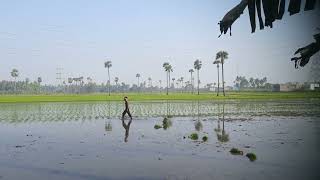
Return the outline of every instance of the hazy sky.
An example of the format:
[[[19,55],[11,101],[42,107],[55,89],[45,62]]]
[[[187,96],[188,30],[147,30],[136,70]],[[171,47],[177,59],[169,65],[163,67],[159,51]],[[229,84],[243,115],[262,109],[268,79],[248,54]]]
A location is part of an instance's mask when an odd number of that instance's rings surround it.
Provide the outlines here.
[[[267,76],[271,82],[275,83],[291,81],[304,81],[309,80],[311,62],[304,68],[296,70],[290,60],[295,50],[314,41],[312,35],[318,32],[315,27],[320,27],[318,22],[320,15],[319,10],[306,12],[291,16],[286,12],[282,21],[275,21],[273,29],[267,28],[261,31],[257,28],[256,33],[252,34],[247,9],[237,22],[232,26],[234,36],[225,35],[217,39],[220,32],[217,24],[229,9],[235,6],[240,0],[126,0],[55,0],[51,1],[35,0],[5,0],[1,1],[0,12],[0,80],[11,79],[10,72],[13,68],[17,68],[20,72],[19,80],[23,80],[27,77],[34,81],[40,75],[43,79],[43,84],[56,83],[56,68],[63,68],[63,77],[91,76],[95,82],[105,82],[107,78],[107,72],[104,66],[104,61],[111,60],[113,64],[111,71],[112,80],[116,76],[120,78],[120,82],[136,83],[135,73],[140,73],[144,80],[150,77],[155,81],[166,79],[162,64],[167,61],[173,65],[174,71],[171,76],[178,78],[183,76],[185,80],[190,80],[188,70],[193,67],[194,60],[198,58],[204,63],[200,73],[202,85],[216,81],[217,72],[216,67],[212,63],[218,50],[225,50],[229,52],[229,57],[225,65],[225,79],[229,86],[237,75],[260,77]],[[319,52],[311,61],[319,58]]]

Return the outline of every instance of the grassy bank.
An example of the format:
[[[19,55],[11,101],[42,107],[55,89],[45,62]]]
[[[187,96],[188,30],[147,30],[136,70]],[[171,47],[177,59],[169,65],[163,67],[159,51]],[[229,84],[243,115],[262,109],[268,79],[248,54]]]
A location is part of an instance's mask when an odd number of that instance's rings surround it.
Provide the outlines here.
[[[91,94],[69,95],[71,94],[64,95],[60,94],[52,95],[0,95],[0,103],[9,103],[42,102],[74,102],[97,101],[108,101],[106,100],[114,101],[118,101],[122,100],[124,96],[128,96],[131,101],[140,101],[163,100],[222,100],[226,99],[235,100],[256,100],[279,99],[306,99],[315,98],[320,99],[320,92],[228,92],[225,97],[221,96],[217,96],[213,93],[205,93],[198,95],[194,94],[182,93],[172,93],[168,95],[162,94],[128,93],[123,94],[121,93],[108,95],[106,94]]]

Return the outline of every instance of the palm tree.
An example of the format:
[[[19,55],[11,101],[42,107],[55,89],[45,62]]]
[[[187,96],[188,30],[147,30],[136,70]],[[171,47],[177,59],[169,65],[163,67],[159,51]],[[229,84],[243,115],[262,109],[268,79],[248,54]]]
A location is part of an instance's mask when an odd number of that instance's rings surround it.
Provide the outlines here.
[[[138,80],[137,88],[138,86],[138,92],[140,92],[140,81],[139,81],[141,76],[138,72],[136,75],[136,76]]]
[[[116,86],[118,86],[119,78],[117,77],[115,77],[115,80],[114,80],[116,84]]]
[[[197,81],[198,87],[197,85],[198,94],[199,96],[199,82],[200,84],[199,77],[199,70],[200,70],[202,66],[202,62],[198,59],[194,62],[194,69],[197,70],[197,74],[198,82]]]
[[[118,86],[119,78],[117,77],[116,76],[114,80],[116,84],[116,91],[118,91]]]
[[[38,77],[37,81],[39,85],[39,93],[41,93],[41,86],[42,78],[40,77]]]
[[[172,78],[173,83],[171,84],[173,84],[173,88],[175,88],[174,85],[174,83],[176,79],[174,78]]]
[[[110,71],[109,70],[112,66],[112,62],[110,61],[108,61],[104,63],[106,69],[107,67],[108,71],[108,93],[110,97]]]
[[[250,85],[253,89],[255,87],[255,83],[254,78],[251,77],[249,80]]]
[[[167,73],[167,93],[166,94],[168,95],[170,80],[170,73],[173,72],[173,69],[171,65],[167,62],[163,63],[163,66],[165,70]]]
[[[189,69],[189,71],[191,75],[191,79],[190,80],[192,88],[192,95],[194,92],[194,88],[193,75],[194,70],[193,69]]]
[[[182,77],[180,78],[181,88],[181,93],[183,90],[183,86],[184,78]]]
[[[71,91],[69,90],[71,93],[72,91],[71,87],[72,88],[71,86],[73,82],[73,78],[70,77],[69,76],[68,81]]]
[[[162,80],[159,80],[159,84],[160,94],[161,92],[162,84]]]
[[[151,89],[152,85],[152,78],[150,76],[148,79],[149,86]]]
[[[216,55],[216,60],[220,59],[220,61],[222,65],[222,82],[223,90],[223,94],[225,97],[224,83],[225,85],[224,80],[224,64],[226,59],[228,59],[228,52],[224,51],[219,51]]]
[[[219,96],[219,91],[220,87],[219,84],[220,86],[219,73],[219,65],[221,62],[219,60],[215,60],[213,63],[213,64],[217,64],[217,70],[218,74],[217,72],[218,76],[217,75],[218,79],[218,82],[217,83],[218,87],[217,96]]]
[[[11,72],[11,75],[14,79],[14,90],[16,93],[16,79],[19,75],[19,71],[17,69],[13,69]]]

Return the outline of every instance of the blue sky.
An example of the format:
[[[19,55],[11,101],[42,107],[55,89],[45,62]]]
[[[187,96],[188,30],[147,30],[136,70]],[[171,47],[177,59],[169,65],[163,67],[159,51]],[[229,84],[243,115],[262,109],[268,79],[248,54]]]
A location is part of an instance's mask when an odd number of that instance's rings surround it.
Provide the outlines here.
[[[189,79],[188,71],[193,65],[194,60],[198,58],[204,63],[199,76],[203,85],[216,81],[216,68],[212,63],[216,53],[220,50],[225,50],[229,52],[229,58],[225,65],[225,77],[227,84],[231,85],[237,75],[260,77],[267,76],[271,82],[277,83],[291,81],[308,81],[312,79],[310,72],[311,62],[304,68],[296,70],[290,59],[297,48],[308,44],[313,41],[312,35],[318,32],[315,27],[320,27],[316,21],[320,16],[319,10],[301,13],[290,17],[286,11],[283,21],[275,21],[273,29],[258,30],[252,35],[247,10],[233,26],[233,36],[227,35],[217,38],[220,33],[217,24],[227,11],[237,4],[239,0],[218,1],[210,0],[94,0],[87,1],[81,0],[59,0],[49,1],[31,0],[27,1],[3,0],[0,9],[0,80],[11,79],[10,72],[12,68],[17,68],[20,72],[20,81],[28,77],[33,81],[40,75],[43,79],[43,84],[56,83],[56,67],[62,67],[64,78],[81,76],[92,77],[95,82],[105,82],[107,78],[107,72],[103,65],[104,61],[110,60],[114,63],[111,72],[112,80],[116,76],[120,78],[120,82],[136,83],[135,73],[140,73],[143,79],[150,77],[155,81],[165,80],[165,74],[162,67],[162,63],[168,61],[173,65],[174,71],[171,77]],[[313,59],[319,59],[319,53]]]

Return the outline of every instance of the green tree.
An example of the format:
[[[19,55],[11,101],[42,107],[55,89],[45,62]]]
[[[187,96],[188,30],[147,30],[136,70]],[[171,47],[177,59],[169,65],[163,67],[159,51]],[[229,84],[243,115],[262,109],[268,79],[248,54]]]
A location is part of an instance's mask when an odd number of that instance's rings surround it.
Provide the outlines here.
[[[217,86],[218,84],[217,92],[217,96],[219,96],[220,84],[219,73],[220,75],[219,68],[220,67],[219,64],[222,63],[218,60],[216,60],[212,63],[217,65],[217,76],[218,74],[217,79],[218,77]]]
[[[148,79],[148,84],[150,85],[148,85],[151,89],[152,85],[152,78],[150,76]]]
[[[140,92],[140,78],[141,76],[138,72],[136,75],[138,82],[137,86],[138,88],[138,92]]]
[[[39,93],[41,93],[41,86],[42,78],[40,77],[38,77],[37,80],[39,87]]]
[[[189,71],[191,75],[191,79],[190,80],[192,88],[192,95],[194,92],[194,85],[193,74],[194,70],[193,69],[189,69]]]
[[[198,94],[199,96],[199,82],[200,84],[199,76],[199,72],[202,66],[202,62],[198,59],[194,62],[194,69],[197,70],[197,80],[198,78],[197,84],[197,88]]]
[[[110,61],[108,61],[104,63],[105,68],[109,69],[108,70],[108,84],[107,82],[108,86],[108,93],[110,97],[110,69],[112,66],[112,62]]]
[[[224,79],[224,64],[226,59],[228,59],[228,52],[224,51],[219,51],[216,55],[216,60],[220,59],[220,60],[222,67],[222,82],[223,90],[223,94],[225,97],[225,93],[224,84],[225,84]]]
[[[166,94],[168,95],[169,91],[170,79],[170,73],[173,72],[173,69],[171,65],[167,62],[163,63],[163,69],[164,67],[166,74],[167,72],[167,90]]]
[[[251,77],[249,80],[250,86],[253,88],[255,88],[255,83],[254,78]]]
[[[175,88],[174,85],[174,83],[176,79],[174,78],[172,78],[173,83],[171,84],[173,84],[173,88]]]
[[[115,80],[114,80],[116,84],[116,86],[118,86],[119,78],[117,77],[115,77]]]
[[[16,79],[19,75],[19,71],[17,69],[13,69],[11,72],[11,75],[14,79],[14,90],[16,93]]]

